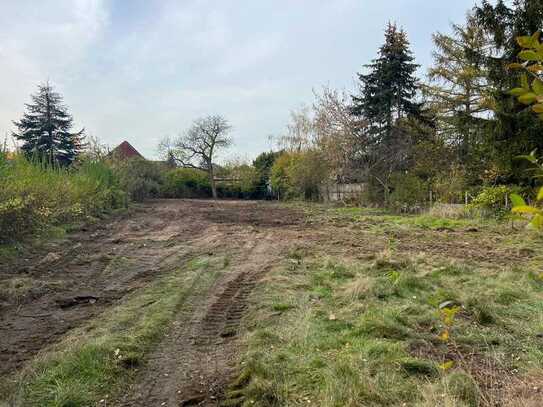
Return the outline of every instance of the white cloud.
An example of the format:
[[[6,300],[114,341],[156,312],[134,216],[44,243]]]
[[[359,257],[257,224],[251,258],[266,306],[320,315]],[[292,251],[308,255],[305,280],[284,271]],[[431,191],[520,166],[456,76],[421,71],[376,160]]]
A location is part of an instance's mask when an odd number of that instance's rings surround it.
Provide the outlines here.
[[[290,109],[311,100],[312,88],[328,83],[332,86],[350,86],[355,73],[372,58],[381,42],[386,21],[401,16],[411,38],[425,41],[412,41],[417,58],[429,54],[432,30],[440,29],[446,31],[449,20],[460,21],[473,0],[459,0],[453,4],[428,0],[400,0],[391,8],[389,3],[366,0],[337,0],[325,2],[312,0],[260,0],[252,2],[241,0],[150,0],[134,1],[112,0],[0,0],[0,135],[11,128],[11,120],[18,119],[37,83],[50,79],[64,95],[78,126],[84,126],[92,134],[111,144],[128,139],[147,156],[153,156],[158,139],[167,134],[174,134],[187,127],[193,118],[210,113],[222,114],[232,121],[238,151],[254,154],[268,147],[267,136],[282,131]]]
[[[29,94],[35,90],[36,84],[49,79],[57,83],[69,80],[70,74],[75,66],[85,57],[89,47],[96,41],[107,22],[106,10],[102,0],[67,0],[59,2],[43,1],[39,2],[31,1],[8,2],[2,5],[0,17],[0,76],[2,85],[0,87],[0,135],[12,128],[11,121],[21,115],[24,105],[28,100]]]

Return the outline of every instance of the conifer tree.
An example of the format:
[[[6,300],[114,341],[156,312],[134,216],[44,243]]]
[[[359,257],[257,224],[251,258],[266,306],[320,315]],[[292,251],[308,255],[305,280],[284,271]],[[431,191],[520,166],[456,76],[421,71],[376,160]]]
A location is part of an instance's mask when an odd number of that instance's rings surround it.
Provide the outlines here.
[[[358,137],[360,141],[360,151],[355,156],[364,177],[367,177],[371,184],[377,182],[381,191],[383,202],[388,203],[391,178],[394,172],[407,169],[414,138],[407,123],[412,118],[422,118],[421,105],[415,101],[418,88],[418,81],[415,74],[418,67],[410,50],[406,33],[390,23],[385,32],[385,42],[379,51],[378,57],[366,66],[368,73],[359,73],[360,85],[360,94],[352,96],[353,105],[350,110],[355,117],[366,125],[361,127]]]
[[[365,66],[369,72],[357,74],[360,80],[360,95],[353,95],[353,114],[363,118],[368,122],[370,133],[380,139],[390,134],[396,120],[409,115],[419,115],[421,106],[414,101],[418,87],[415,75],[418,65],[414,63],[414,58],[409,48],[409,43],[405,31],[399,30],[395,24],[389,23],[385,33],[385,44],[380,48],[378,57],[370,64]]]
[[[474,12],[478,22],[492,40],[493,50],[486,55],[485,64],[488,71],[489,89],[492,93],[494,115],[488,126],[487,137],[487,146],[494,162],[497,166],[497,176],[495,181],[516,183],[530,180],[519,161],[514,158],[534,149],[543,151],[543,122],[533,115],[529,109],[509,94],[509,90],[515,87],[520,80],[518,73],[507,68],[510,63],[516,62],[518,53],[522,50],[517,41],[517,37],[531,34],[543,28],[543,0],[514,0],[510,2],[501,0],[494,2],[483,0],[480,6],[475,7]]]
[[[491,46],[490,41],[483,29],[477,22],[472,15],[468,15],[465,26],[454,24],[452,28],[452,34],[435,33],[432,38],[436,49],[433,54],[434,63],[428,72],[429,83],[423,86],[423,91],[429,104],[439,120],[440,133],[448,143],[455,146],[458,153],[458,159],[464,165],[468,159],[475,145],[482,142],[482,127],[486,123],[485,116],[489,112],[491,104],[488,97],[488,91],[487,70],[485,66],[485,56]]]
[[[73,126],[73,119],[63,102],[62,96],[54,90],[50,83],[38,85],[38,93],[31,95],[32,103],[26,104],[26,111],[20,121],[13,123],[19,131],[12,134],[23,143],[21,147],[26,156],[57,163],[64,166],[70,165],[81,151],[84,134],[84,129],[74,133],[70,132]]]

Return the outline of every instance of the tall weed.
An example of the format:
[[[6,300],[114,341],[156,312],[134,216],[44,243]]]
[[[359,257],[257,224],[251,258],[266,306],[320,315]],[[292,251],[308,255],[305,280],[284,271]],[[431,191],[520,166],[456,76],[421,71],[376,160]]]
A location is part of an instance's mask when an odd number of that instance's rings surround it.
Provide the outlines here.
[[[10,160],[3,153],[0,159],[0,242],[10,242],[42,230],[48,226],[82,220],[89,216],[94,216],[126,205],[126,194],[120,189],[118,181],[111,169],[101,162],[85,162],[75,169],[68,169],[37,161],[29,161],[19,155]]]

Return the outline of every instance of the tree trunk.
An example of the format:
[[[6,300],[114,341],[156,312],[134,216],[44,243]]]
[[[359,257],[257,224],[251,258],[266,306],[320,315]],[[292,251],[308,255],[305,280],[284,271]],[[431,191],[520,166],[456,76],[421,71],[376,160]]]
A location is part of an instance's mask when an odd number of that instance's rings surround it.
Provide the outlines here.
[[[208,167],[209,169],[209,175],[213,199],[217,199],[217,193],[215,181],[214,174],[213,164],[211,163],[210,162]]]

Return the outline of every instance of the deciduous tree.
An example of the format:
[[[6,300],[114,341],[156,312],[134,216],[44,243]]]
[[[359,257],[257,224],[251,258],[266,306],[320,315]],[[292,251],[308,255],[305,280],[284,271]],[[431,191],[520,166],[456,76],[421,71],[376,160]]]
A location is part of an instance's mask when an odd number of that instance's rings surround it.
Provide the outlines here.
[[[214,160],[218,151],[225,148],[229,147],[232,143],[229,133],[231,127],[228,121],[220,115],[213,115],[195,120],[190,128],[182,135],[175,139],[166,138],[160,142],[159,148],[163,154],[170,159],[174,159],[177,164],[183,167],[190,168],[195,168],[205,170],[208,174],[211,186],[213,198],[217,199],[217,192],[214,172]]]

